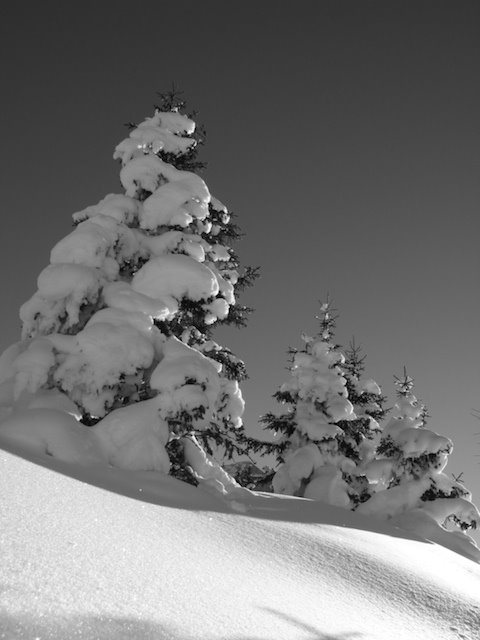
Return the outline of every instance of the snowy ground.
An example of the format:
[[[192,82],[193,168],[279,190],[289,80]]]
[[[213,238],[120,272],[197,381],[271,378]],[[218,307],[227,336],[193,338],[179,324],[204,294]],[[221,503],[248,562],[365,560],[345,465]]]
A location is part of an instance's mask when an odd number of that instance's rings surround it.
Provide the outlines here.
[[[381,523],[342,509],[307,500],[241,491],[233,502],[152,472],[126,472],[111,468],[85,468],[46,458],[29,459],[1,450],[0,533],[2,557],[0,638],[56,639],[77,638],[85,639],[266,640],[374,640],[477,640],[480,636],[480,566],[459,554]]]

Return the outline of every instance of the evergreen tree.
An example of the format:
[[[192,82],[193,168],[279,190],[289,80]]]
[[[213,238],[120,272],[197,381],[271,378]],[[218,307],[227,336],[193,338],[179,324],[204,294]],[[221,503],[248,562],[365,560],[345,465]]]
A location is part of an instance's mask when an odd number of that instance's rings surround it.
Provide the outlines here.
[[[448,477],[443,471],[453,447],[451,440],[425,428],[429,416],[425,406],[414,396],[414,381],[404,368],[403,376],[394,378],[397,389],[397,401],[394,414],[385,427],[375,458],[367,468],[366,472],[372,483],[376,484],[377,492],[370,499],[359,507],[359,511],[366,514],[374,514],[389,518],[397,517],[414,510],[420,510],[429,515],[444,527],[450,522],[465,530],[476,527],[480,519],[480,515],[471,501],[471,494],[461,483]]]
[[[42,392],[46,405],[68,407],[86,425],[91,425],[98,435],[112,464],[125,468],[158,469],[194,482],[194,474],[188,470],[187,449],[199,460],[193,448],[221,446],[229,456],[245,449],[241,416],[244,408],[239,382],[247,376],[243,362],[213,340],[212,329],[220,323],[245,324],[249,309],[236,301],[238,291],[253,282],[258,272],[250,267],[242,271],[232,244],[240,234],[226,207],[212,195],[198,172],[204,165],[198,159],[199,146],[204,143],[204,132],[197,128],[178,92],[162,93],[154,114],[139,124],[128,123],[129,135],[115,149],[114,158],[120,162],[120,180],[125,193],[111,195],[73,215],[75,229],[52,248],[49,265],[39,275],[37,292],[22,306],[23,338],[13,354],[14,402],[26,406]]]
[[[370,498],[373,490],[365,473],[365,469],[373,458],[381,431],[380,424],[383,420],[387,412],[384,407],[385,397],[375,379],[364,379],[365,365],[365,356],[361,356],[361,350],[352,338],[349,348],[345,352],[345,361],[341,368],[346,381],[346,386],[348,397],[354,408],[355,418],[351,420],[338,422],[343,432],[337,436],[339,443],[339,451],[355,462],[355,468],[347,479],[349,487],[349,494],[354,506]]]
[[[280,441],[257,446],[265,453],[276,453],[279,467],[273,479],[273,487],[276,492],[291,494],[319,499],[336,505],[354,507],[363,499],[368,482],[362,476],[361,465],[367,452],[372,449],[364,444],[369,438],[373,439],[379,427],[374,416],[381,416],[383,399],[379,387],[372,381],[368,381],[363,389],[359,378],[363,366],[358,357],[358,352],[354,350],[347,361],[333,340],[336,319],[329,301],[322,305],[318,319],[320,326],[316,337],[301,336],[306,346],[300,351],[292,351],[291,380],[283,385],[273,396],[281,403],[288,405],[287,411],[279,415],[268,413],[261,419],[267,428],[280,436]],[[360,409],[360,416],[356,415],[348,393],[351,388]]]

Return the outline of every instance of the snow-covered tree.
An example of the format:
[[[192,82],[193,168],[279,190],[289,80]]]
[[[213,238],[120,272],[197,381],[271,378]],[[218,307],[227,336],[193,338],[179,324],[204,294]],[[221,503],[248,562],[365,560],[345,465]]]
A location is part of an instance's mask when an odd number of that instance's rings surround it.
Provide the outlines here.
[[[338,423],[343,432],[337,436],[339,444],[339,451],[355,462],[355,467],[347,478],[350,498],[355,506],[371,497],[373,490],[365,473],[365,469],[373,458],[380,437],[381,429],[380,425],[386,413],[384,406],[385,398],[379,385],[374,379],[364,377],[365,367],[365,356],[361,354],[361,350],[353,338],[345,354],[345,362],[340,366],[346,381],[346,389],[356,417],[352,420],[342,421]]]
[[[204,180],[197,173],[202,166],[196,157],[203,138],[175,91],[162,95],[154,114],[137,125],[129,124],[130,133],[115,149],[114,158],[120,162],[120,181],[124,192],[107,196],[73,216],[75,229],[52,248],[49,265],[39,274],[36,293],[21,307],[22,341],[9,349],[3,357],[4,385],[11,391],[10,406],[29,408],[42,395],[43,406],[66,409],[95,431],[111,464],[126,468],[171,471],[188,478],[184,462],[186,438],[187,448],[220,445],[230,454],[239,448],[244,403],[238,383],[246,376],[243,362],[213,340],[212,329],[218,323],[244,324],[249,309],[237,303],[236,292],[256,278],[255,269],[240,270],[238,257],[230,244],[240,235],[226,207],[211,194]]]
[[[332,339],[336,317],[332,314],[331,303],[321,305],[319,333],[314,337],[302,336],[305,346],[301,351],[292,351],[291,378],[273,396],[289,408],[281,415],[267,413],[262,419],[263,424],[279,436],[279,441],[257,447],[267,453],[276,453],[279,467],[273,479],[273,491],[314,498],[336,505],[353,508],[364,499],[368,483],[361,468],[366,458],[374,448],[370,444],[379,428],[375,418],[383,415],[381,390],[373,380],[360,381],[363,366],[356,349],[351,352],[348,362]],[[358,416],[349,397],[349,387],[359,409]]]
[[[476,528],[480,521],[480,514],[471,501],[471,494],[461,483],[449,477],[443,472],[453,447],[451,440],[426,428],[427,412],[425,406],[417,400],[413,392],[414,381],[405,370],[403,376],[394,378],[397,389],[397,400],[394,413],[384,430],[374,459],[367,468],[366,472],[371,482],[376,485],[377,491],[370,499],[359,507],[359,512],[376,515],[389,519],[414,515],[424,519],[428,516],[444,527],[450,522],[458,526],[462,531],[472,528]]]

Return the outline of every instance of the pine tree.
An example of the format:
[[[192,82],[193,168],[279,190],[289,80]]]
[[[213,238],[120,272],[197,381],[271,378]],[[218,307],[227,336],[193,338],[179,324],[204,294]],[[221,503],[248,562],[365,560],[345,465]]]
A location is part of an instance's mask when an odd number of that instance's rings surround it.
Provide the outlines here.
[[[197,157],[206,135],[197,127],[179,94],[173,90],[160,95],[154,114],[139,124],[128,123],[129,135],[115,149],[114,158],[120,162],[120,180],[125,193],[111,195],[73,215],[75,229],[52,248],[49,265],[39,275],[37,292],[21,307],[22,339],[14,354],[14,401],[27,407],[32,397],[42,392],[53,406],[73,406],[83,424],[92,426],[102,442],[110,462],[119,467],[168,471],[194,483],[194,474],[187,468],[186,449],[193,451],[191,443],[212,452],[214,446],[222,446],[228,456],[245,449],[241,416],[244,406],[239,384],[246,376],[244,362],[213,340],[213,328],[219,324],[244,325],[250,309],[236,302],[238,291],[254,282],[258,270],[251,268],[241,270],[239,258],[231,245],[240,235],[226,207],[212,195],[198,171],[204,166]]]
[[[359,511],[366,514],[374,514],[389,518],[397,517],[417,509],[429,515],[442,526],[446,527],[448,522],[452,522],[464,531],[477,526],[480,520],[480,515],[471,501],[471,494],[460,482],[447,476],[443,471],[453,447],[451,440],[425,428],[429,416],[426,408],[414,395],[414,380],[404,368],[403,376],[395,377],[395,384],[397,388],[397,401],[394,414],[384,429],[375,457],[366,470],[371,482],[376,484],[377,493],[359,507]]]
[[[378,384],[375,388],[372,380],[365,389],[358,388],[361,364],[357,358],[357,352],[352,354],[348,363],[333,340],[336,318],[329,301],[322,305],[319,317],[319,331],[315,337],[301,336],[306,346],[300,351],[292,350],[291,380],[283,385],[273,396],[280,402],[289,406],[287,411],[279,415],[268,413],[261,419],[267,428],[280,436],[279,442],[264,444],[263,453],[276,453],[279,467],[273,479],[273,488],[277,492],[315,498],[334,504],[353,508],[364,498],[362,485],[366,485],[366,480],[362,480],[360,465],[368,448],[361,445],[375,433],[378,426],[373,416],[382,414],[381,404],[382,398]],[[348,393],[349,385],[361,407],[360,417],[356,415]]]
[[[339,451],[344,455],[355,462],[355,467],[352,473],[346,479],[349,486],[349,496],[354,506],[367,500],[372,494],[373,490],[365,473],[365,469],[373,458],[381,431],[380,424],[383,420],[387,412],[384,407],[385,399],[380,387],[373,379],[364,379],[365,365],[365,356],[361,356],[361,350],[353,338],[345,354],[345,361],[341,368],[346,381],[346,387],[349,399],[353,406],[356,417],[352,420],[338,422],[343,432],[337,436],[339,443]]]

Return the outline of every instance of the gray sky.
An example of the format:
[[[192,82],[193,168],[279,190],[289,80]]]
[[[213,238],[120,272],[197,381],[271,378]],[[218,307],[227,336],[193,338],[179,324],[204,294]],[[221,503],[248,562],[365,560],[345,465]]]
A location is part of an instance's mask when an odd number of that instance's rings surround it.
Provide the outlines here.
[[[427,404],[431,413],[430,428],[453,439],[456,450],[446,471],[463,474],[478,506],[480,502],[479,423],[470,413],[480,406],[479,275],[480,63],[480,6],[476,1],[448,2],[337,1],[255,2],[165,2],[158,1],[122,8],[115,2],[83,3],[74,8],[59,2],[44,3],[26,12],[23,6],[10,7],[3,18],[1,46],[3,149],[1,159],[3,226],[0,242],[0,282],[4,295],[1,348],[18,339],[17,307],[33,293],[37,274],[47,263],[51,246],[70,231],[72,213],[119,189],[118,166],[111,158],[114,146],[127,134],[122,124],[152,114],[155,92],[167,89],[174,80],[207,128],[208,140],[202,157],[210,163],[204,176],[211,191],[236,213],[245,237],[237,248],[245,264],[261,265],[263,277],[243,299],[257,310],[246,330],[224,329],[216,337],[246,361],[251,378],[244,386],[247,429],[257,433],[257,416],[276,406],[270,396],[286,377],[287,347],[300,345],[300,332],[315,333],[318,302],[328,291],[340,313],[336,339],[346,346],[353,334],[367,355],[367,375],[376,379],[393,399],[393,374],[401,374],[404,364],[416,381],[416,392]]]

